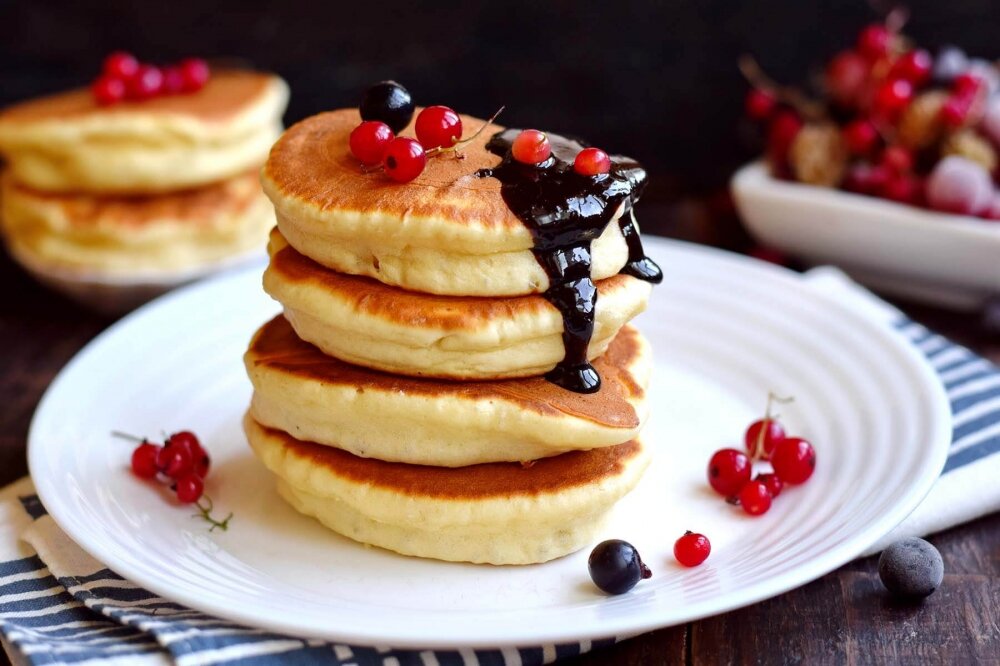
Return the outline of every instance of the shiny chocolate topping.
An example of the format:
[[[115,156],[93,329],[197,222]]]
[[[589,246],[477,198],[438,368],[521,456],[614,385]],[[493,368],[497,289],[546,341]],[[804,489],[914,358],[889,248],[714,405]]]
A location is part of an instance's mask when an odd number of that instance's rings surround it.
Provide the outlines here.
[[[549,277],[550,285],[544,296],[563,314],[565,357],[545,378],[569,391],[592,394],[600,389],[601,377],[587,359],[588,346],[593,335],[597,291],[591,276],[591,242],[602,234],[618,210],[623,208],[618,222],[629,249],[628,261],[621,272],[658,284],[662,279],[660,268],[645,255],[631,209],[646,185],[646,172],[637,162],[622,156],[611,156],[611,172],[596,176],[581,176],[573,170],[574,157],[586,146],[578,141],[547,133],[552,149],[551,157],[538,165],[518,163],[511,154],[511,145],[521,130],[508,129],[493,136],[486,148],[504,159],[497,167],[478,171],[477,176],[495,178],[501,182],[503,199],[512,212],[528,227],[534,238],[534,255]]]

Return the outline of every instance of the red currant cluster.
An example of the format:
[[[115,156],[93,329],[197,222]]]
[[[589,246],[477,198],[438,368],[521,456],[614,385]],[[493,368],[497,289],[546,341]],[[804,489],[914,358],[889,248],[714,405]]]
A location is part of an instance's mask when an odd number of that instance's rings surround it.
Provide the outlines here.
[[[180,504],[197,504],[203,518],[212,524],[212,528],[227,529],[231,514],[221,522],[210,517],[212,506],[211,500],[204,494],[204,480],[207,476],[211,465],[210,457],[195,434],[189,431],[181,431],[167,437],[164,445],[155,444],[144,438],[139,438],[123,433],[112,433],[119,437],[139,442],[131,456],[131,470],[137,477],[147,480],[156,480],[169,485]],[[200,501],[204,495],[207,505],[203,506]]]
[[[744,435],[746,452],[733,448],[722,449],[714,453],[709,463],[707,472],[709,485],[731,503],[740,505],[746,513],[755,516],[763,514],[770,509],[772,502],[782,491],[785,484],[802,484],[812,476],[816,462],[815,452],[811,444],[805,439],[787,436],[784,428],[776,416],[771,416],[772,401],[786,402],[769,393],[765,417],[751,424]],[[773,471],[760,473],[752,480],[754,462],[769,461]]]
[[[551,145],[545,133],[534,129],[527,129],[520,132],[512,143],[511,150],[513,158],[519,162],[532,165],[544,163],[551,155]],[[573,168],[576,173],[583,176],[595,176],[608,173],[611,168],[611,161],[609,155],[599,148],[589,147],[583,149],[576,155]]]
[[[161,68],[151,64],[139,62],[133,55],[125,52],[116,52],[111,54],[104,60],[102,74],[92,83],[91,90],[96,102],[103,106],[112,105],[124,101],[142,101],[158,96],[197,92],[205,86],[210,77],[210,70],[206,61],[198,58],[187,58],[176,64]]]
[[[854,47],[836,54],[825,67],[823,98],[814,99],[793,88],[780,86],[769,80],[750,58],[741,61],[741,67],[753,86],[745,100],[746,115],[766,127],[768,161],[777,176],[943,211],[1000,219],[1000,193],[994,181],[1000,174],[1000,73],[994,63],[969,58],[954,46],[942,50],[936,58],[900,33],[905,17],[894,11],[883,24],[868,25],[859,33]],[[942,168],[949,158],[953,166]]]

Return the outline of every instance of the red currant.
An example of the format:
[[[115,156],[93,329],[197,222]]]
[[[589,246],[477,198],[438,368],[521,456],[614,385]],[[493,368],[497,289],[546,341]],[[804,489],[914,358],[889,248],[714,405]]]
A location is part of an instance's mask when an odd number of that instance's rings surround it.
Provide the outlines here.
[[[843,137],[846,145],[851,154],[859,156],[864,156],[869,154],[875,147],[879,139],[879,134],[875,126],[870,120],[864,119],[857,119],[846,126],[843,131]]]
[[[122,79],[105,75],[95,80],[91,87],[91,92],[97,103],[102,106],[112,105],[121,101],[126,97],[126,84]]]
[[[773,499],[778,497],[783,489],[784,485],[783,481],[776,475],[772,473],[767,473],[765,474],[758,474],[755,480],[764,484]]]
[[[848,170],[843,186],[846,190],[868,195],[876,195],[880,193],[889,179],[890,175],[888,169],[881,165],[875,165],[859,164]]]
[[[388,144],[383,159],[383,164],[385,171],[392,179],[403,183],[411,181],[421,174],[427,162],[426,152],[420,143],[415,139],[403,137],[397,137]]]
[[[161,447],[157,445],[143,441],[133,452],[131,458],[131,468],[134,474],[139,477],[145,479],[154,479],[158,471],[157,460]]]
[[[867,84],[870,72],[870,66],[864,57],[853,51],[848,50],[837,54],[830,62],[826,69],[825,80],[826,89],[831,97],[841,105],[850,106],[856,105],[862,95]]]
[[[870,60],[876,60],[884,56],[888,53],[892,36],[888,29],[883,24],[872,24],[865,27],[859,34],[857,45],[857,50],[864,56]]]
[[[768,142],[768,150],[773,160],[782,164],[786,161],[788,152],[794,140],[802,126],[802,122],[796,113],[786,109],[778,112],[771,122],[769,129]]]
[[[760,515],[766,512],[770,509],[772,502],[772,497],[767,487],[763,482],[757,480],[746,483],[738,494],[739,502],[745,512],[754,516]]]
[[[902,146],[892,145],[885,148],[882,154],[881,160],[881,164],[892,172],[899,173],[904,173],[908,172],[912,169],[914,160],[912,152]]]
[[[778,444],[772,456],[771,461],[775,473],[786,483],[797,484],[803,483],[811,477],[815,468],[816,460],[815,452],[811,444],[806,440],[794,437],[785,439]]]
[[[139,66],[138,60],[132,54],[122,51],[112,53],[106,57],[103,63],[102,73],[106,76],[123,80],[127,80],[133,77],[138,72]]]
[[[156,462],[158,468],[162,473],[171,478],[175,479],[193,472],[194,464],[194,458],[190,450],[182,446],[172,446],[168,444],[158,451]]]
[[[512,143],[512,153],[515,160],[527,164],[538,164],[548,159],[551,154],[551,145],[546,134],[538,130],[530,129],[521,131]]]
[[[714,490],[724,497],[730,497],[734,495],[751,479],[751,462],[747,455],[741,451],[734,449],[722,449],[713,454],[708,466],[707,474],[709,483]]]
[[[948,98],[942,107],[940,112],[942,122],[948,126],[954,128],[961,127],[966,121],[971,110],[974,96],[962,96],[956,94]]]
[[[971,97],[977,94],[983,83],[983,79],[972,73],[966,72],[956,77],[952,84],[952,90],[954,94],[963,97]]]
[[[755,121],[764,121],[771,117],[776,107],[776,97],[770,92],[759,88],[755,88],[748,91],[745,101],[745,111],[748,117]]]
[[[676,560],[685,567],[694,567],[699,565],[707,559],[711,551],[711,545],[709,539],[701,534],[694,533],[686,530],[685,534],[676,541],[674,547],[674,555]]]
[[[371,165],[381,163],[389,144],[395,137],[388,125],[380,121],[364,121],[350,133],[349,142],[351,153],[364,164]]]
[[[611,168],[611,160],[607,153],[598,148],[588,147],[580,151],[575,158],[574,163],[574,171],[578,174],[584,176],[594,176],[608,173]]]
[[[187,474],[177,479],[174,488],[178,499],[181,503],[188,504],[197,502],[203,494],[204,488],[203,480],[195,474]]]
[[[415,129],[418,140],[425,149],[430,149],[440,147],[450,147],[458,141],[462,134],[462,122],[458,114],[450,108],[445,106],[430,106],[421,111],[416,120]]]
[[[931,75],[933,64],[932,58],[928,51],[921,49],[917,49],[908,52],[899,57],[893,65],[889,73],[890,78],[900,78],[908,81],[918,87],[927,82]]]
[[[147,100],[161,93],[163,88],[163,75],[161,70],[155,66],[147,65],[140,65],[134,77],[128,81],[127,90],[127,98],[135,100]]]
[[[883,188],[882,193],[885,198],[896,202],[914,205],[920,205],[923,201],[923,182],[918,178],[908,173],[898,173],[889,179]]]
[[[193,472],[203,479],[207,476],[210,466],[210,458],[205,450],[201,445],[196,435],[189,431],[176,432],[167,439],[167,447],[180,447],[188,450],[191,456],[193,463]]]
[[[210,70],[209,66],[205,60],[198,58],[187,58],[178,65],[183,83],[182,88],[183,92],[196,92],[202,89],[207,83],[210,77]]]
[[[754,422],[748,428],[744,436],[744,442],[748,451],[753,458],[768,459],[777,442],[785,437],[785,431],[781,423],[772,418],[766,418]]]
[[[184,91],[184,76],[179,66],[168,66],[163,69],[163,90],[164,94],[172,95],[180,93]]]
[[[886,119],[893,120],[909,105],[913,97],[913,87],[910,82],[902,79],[894,79],[883,83],[876,91],[872,106],[878,114]]]

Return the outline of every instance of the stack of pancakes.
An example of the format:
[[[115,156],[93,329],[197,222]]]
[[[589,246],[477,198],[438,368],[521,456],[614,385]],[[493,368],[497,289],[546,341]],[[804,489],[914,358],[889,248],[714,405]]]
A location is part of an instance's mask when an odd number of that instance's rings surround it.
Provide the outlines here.
[[[247,71],[214,71],[207,85],[197,93],[168,96],[98,107],[89,90],[81,89],[21,103],[0,112],[0,151],[8,164],[0,180],[0,227],[12,256],[42,278],[106,278],[144,276],[173,276],[246,254],[263,245],[273,222],[271,207],[259,186],[258,171],[281,128],[281,119],[288,97],[287,85],[276,76]]]
[[[544,562],[591,544],[613,505],[637,484],[649,460],[637,436],[648,414],[645,391],[651,367],[650,347],[628,321],[644,309],[651,285],[621,272],[630,255],[618,223],[609,225],[592,245],[593,273],[599,294],[588,355],[602,378],[600,390],[587,394],[571,392],[543,378],[565,357],[561,312],[544,297],[550,280],[533,253],[533,235],[505,204],[498,180],[476,174],[501,162],[485,148],[488,138],[502,128],[491,127],[457,155],[434,157],[419,178],[402,186],[377,172],[364,172],[348,152],[348,134],[361,120],[356,110],[340,110],[311,117],[289,129],[273,148],[262,175],[264,189],[274,205],[278,228],[272,231],[264,288],[285,310],[256,333],[244,358],[255,391],[244,426],[255,455],[278,477],[279,492],[293,507],[347,537],[404,554],[453,561],[510,564]],[[477,129],[483,121],[463,116],[464,127]]]

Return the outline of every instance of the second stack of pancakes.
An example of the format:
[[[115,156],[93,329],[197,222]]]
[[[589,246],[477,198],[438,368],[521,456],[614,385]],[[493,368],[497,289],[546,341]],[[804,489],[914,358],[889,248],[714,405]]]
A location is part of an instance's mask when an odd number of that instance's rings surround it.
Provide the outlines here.
[[[600,233],[586,243],[598,294],[587,355],[601,379],[599,391],[578,393],[545,379],[567,357],[565,314],[547,296],[553,281],[537,254],[537,237],[512,210],[498,179],[489,175],[503,160],[486,142],[503,128],[491,126],[457,155],[436,156],[417,180],[399,185],[377,172],[364,173],[347,149],[349,132],[361,121],[357,110],[346,109],[313,116],[287,130],[272,150],[261,179],[278,217],[263,287],[285,310],[257,332],[244,358],[255,392],[244,424],[254,453],[278,478],[279,493],[294,507],[347,537],[408,555],[455,561],[510,564],[543,562],[580,549],[595,539],[613,505],[637,484],[648,463],[648,453],[637,438],[648,412],[645,396],[651,365],[650,347],[628,321],[645,309],[651,284],[622,272],[634,257],[634,226],[617,223],[631,203],[622,201]],[[464,127],[479,127],[483,121],[463,116]]]

